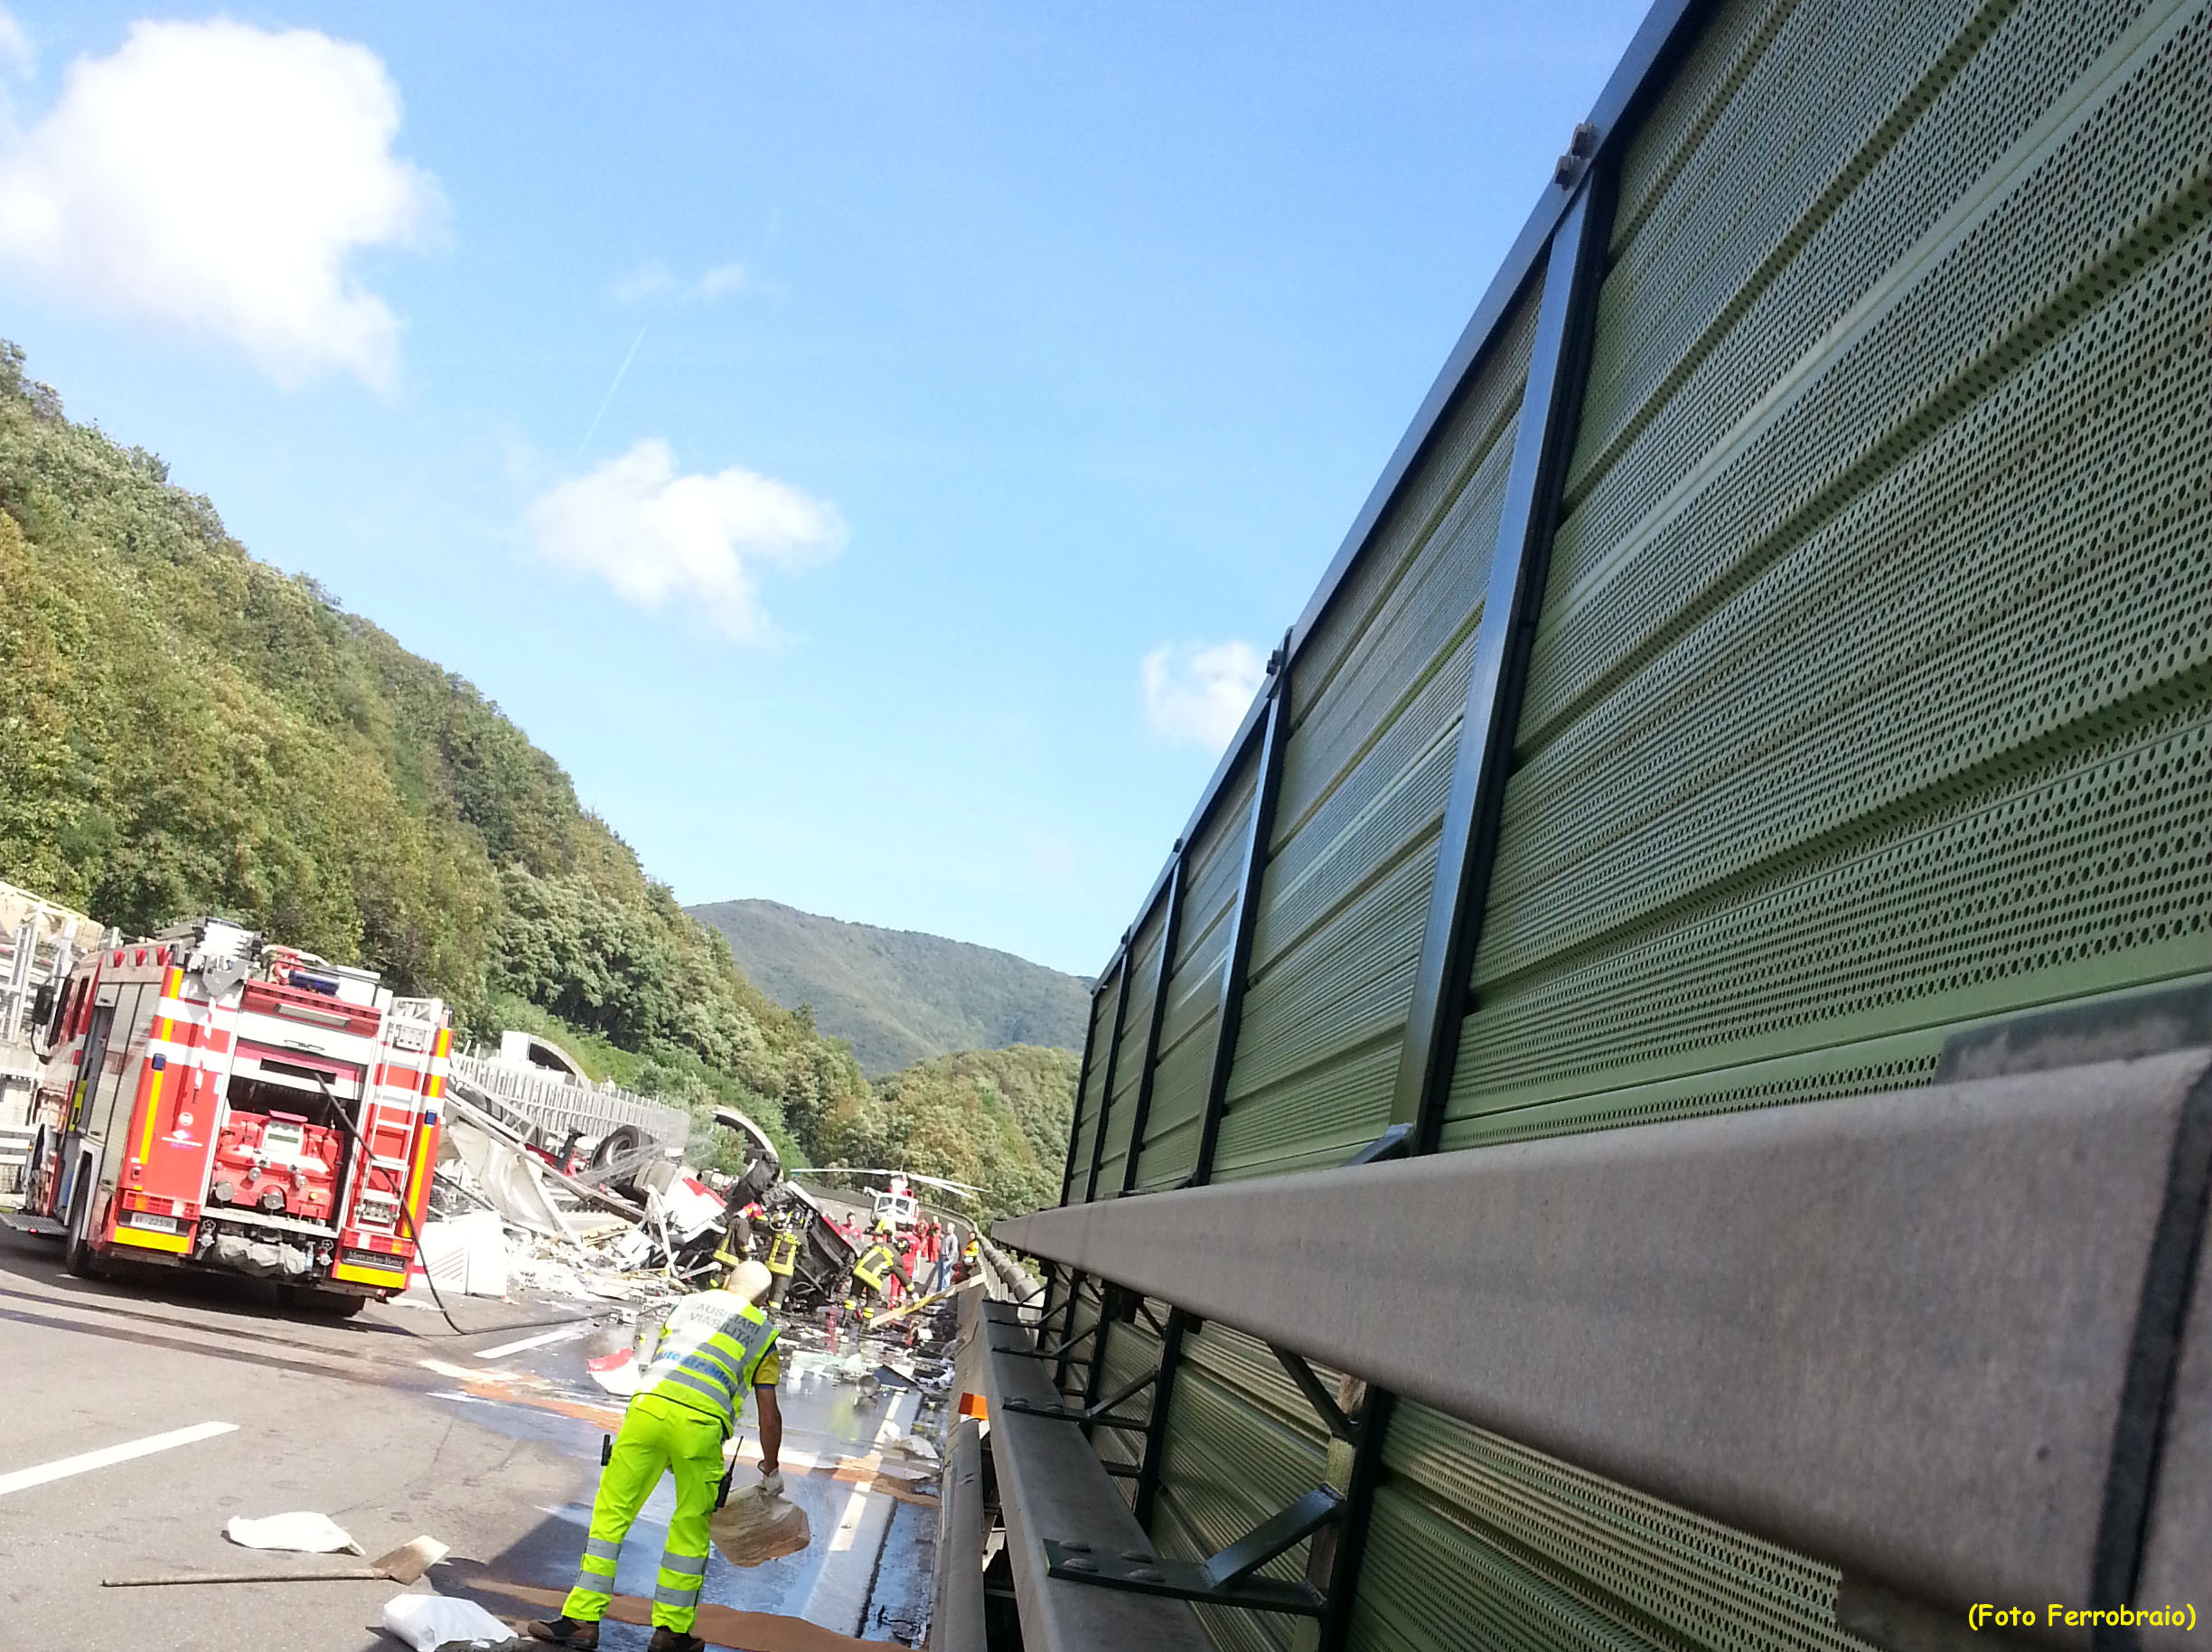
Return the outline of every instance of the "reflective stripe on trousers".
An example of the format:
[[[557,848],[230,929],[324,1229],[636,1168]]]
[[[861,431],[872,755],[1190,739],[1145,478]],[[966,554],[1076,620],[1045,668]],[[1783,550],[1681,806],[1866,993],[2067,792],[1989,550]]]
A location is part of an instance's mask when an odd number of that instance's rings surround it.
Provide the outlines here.
[[[692,1628],[709,1549],[708,1525],[723,1470],[721,1422],[699,1407],[664,1395],[646,1394],[633,1399],[601,1478],[576,1582],[563,1605],[563,1614],[576,1621],[597,1621],[605,1616],[614,1591],[616,1563],[622,1543],[664,1471],[674,1474],[677,1495],[653,1592],[653,1625],[689,1634]]]
[[[654,1599],[656,1604],[686,1609],[697,1608],[708,1560],[705,1555],[689,1555],[671,1547],[663,1551]]]

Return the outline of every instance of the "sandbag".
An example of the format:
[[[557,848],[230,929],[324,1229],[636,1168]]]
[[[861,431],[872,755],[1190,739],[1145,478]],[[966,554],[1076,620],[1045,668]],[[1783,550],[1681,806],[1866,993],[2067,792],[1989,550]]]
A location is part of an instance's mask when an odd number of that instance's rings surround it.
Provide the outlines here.
[[[732,1494],[726,1505],[710,1516],[709,1530],[714,1547],[733,1565],[749,1569],[804,1550],[811,1543],[811,1525],[803,1508],[783,1496],[767,1496],[757,1483]]]
[[[517,1640],[511,1629],[473,1601],[434,1594],[406,1593],[387,1602],[382,1614],[382,1628],[417,1652],[436,1652],[438,1647],[455,1646],[504,1647]]]
[[[225,1535],[232,1544],[254,1549],[319,1553],[349,1553],[359,1555],[365,1553],[351,1536],[325,1515],[310,1511],[300,1511],[259,1518],[232,1517],[226,1524]]]

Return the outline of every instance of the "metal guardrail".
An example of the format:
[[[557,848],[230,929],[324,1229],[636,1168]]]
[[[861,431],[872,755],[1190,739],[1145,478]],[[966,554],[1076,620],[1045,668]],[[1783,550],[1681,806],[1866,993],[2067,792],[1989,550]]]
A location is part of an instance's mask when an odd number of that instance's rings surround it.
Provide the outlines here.
[[[520,1133],[533,1127],[558,1141],[574,1129],[586,1138],[598,1138],[628,1125],[659,1143],[664,1151],[680,1151],[688,1143],[691,1120],[688,1112],[614,1087],[595,1088],[480,1057],[457,1055],[451,1057],[450,1072],[513,1116],[506,1121]]]
[[[979,1423],[970,1418],[957,1424],[950,1441],[942,1487],[933,1615],[928,1645],[932,1652],[987,1652],[982,1572],[986,1519],[982,1478],[982,1450]]]
[[[2192,1023],[2182,1003],[2137,1027],[2020,1034],[2010,1046],[2032,1069],[1898,1092],[1045,1210],[998,1225],[998,1236],[1033,1254],[1140,1292],[1841,1567],[1840,1622],[1881,1645],[1919,1644],[1880,1630],[1884,1620],[1963,1623],[1973,1601],[2057,1599],[2167,1604],[2212,1569],[2202,1466],[2212,1458],[2212,1328],[2187,1301],[2212,1174],[2212,1051],[2151,1055],[2119,1035]],[[2035,1638],[2076,1645],[2087,1638],[2055,1629]],[[1093,1470],[1073,1460],[1057,1469],[1089,1483]],[[2045,1066],[2087,1049],[2108,1059]]]

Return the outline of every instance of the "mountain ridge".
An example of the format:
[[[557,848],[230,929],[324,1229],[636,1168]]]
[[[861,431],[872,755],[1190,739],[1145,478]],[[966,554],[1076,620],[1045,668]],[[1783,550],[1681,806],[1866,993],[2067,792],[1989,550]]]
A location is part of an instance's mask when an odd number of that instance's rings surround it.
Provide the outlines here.
[[[1089,982],[1004,951],[920,931],[894,929],[816,915],[762,897],[696,904],[686,914],[722,935],[746,976],[781,1005],[808,1005],[821,1033],[846,1040],[869,1077],[878,1078],[922,1061],[966,1050],[1008,1048],[1019,1045],[1080,1050],[1089,1007]]]

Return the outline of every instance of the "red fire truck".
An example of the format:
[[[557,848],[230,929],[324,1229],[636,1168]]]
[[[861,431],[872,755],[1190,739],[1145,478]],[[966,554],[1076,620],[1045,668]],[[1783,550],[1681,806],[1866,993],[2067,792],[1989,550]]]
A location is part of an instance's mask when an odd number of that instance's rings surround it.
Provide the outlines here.
[[[62,1238],[72,1272],[92,1273],[109,1257],[176,1266],[211,1266],[272,1278],[299,1305],[345,1315],[404,1288],[427,1200],[451,1037],[445,1009],[436,999],[395,999],[374,974],[275,944],[236,925],[212,918],[175,926],[148,940],[105,948],[83,960],[52,995],[41,1023],[47,1051],[26,1206],[34,1228]]]

